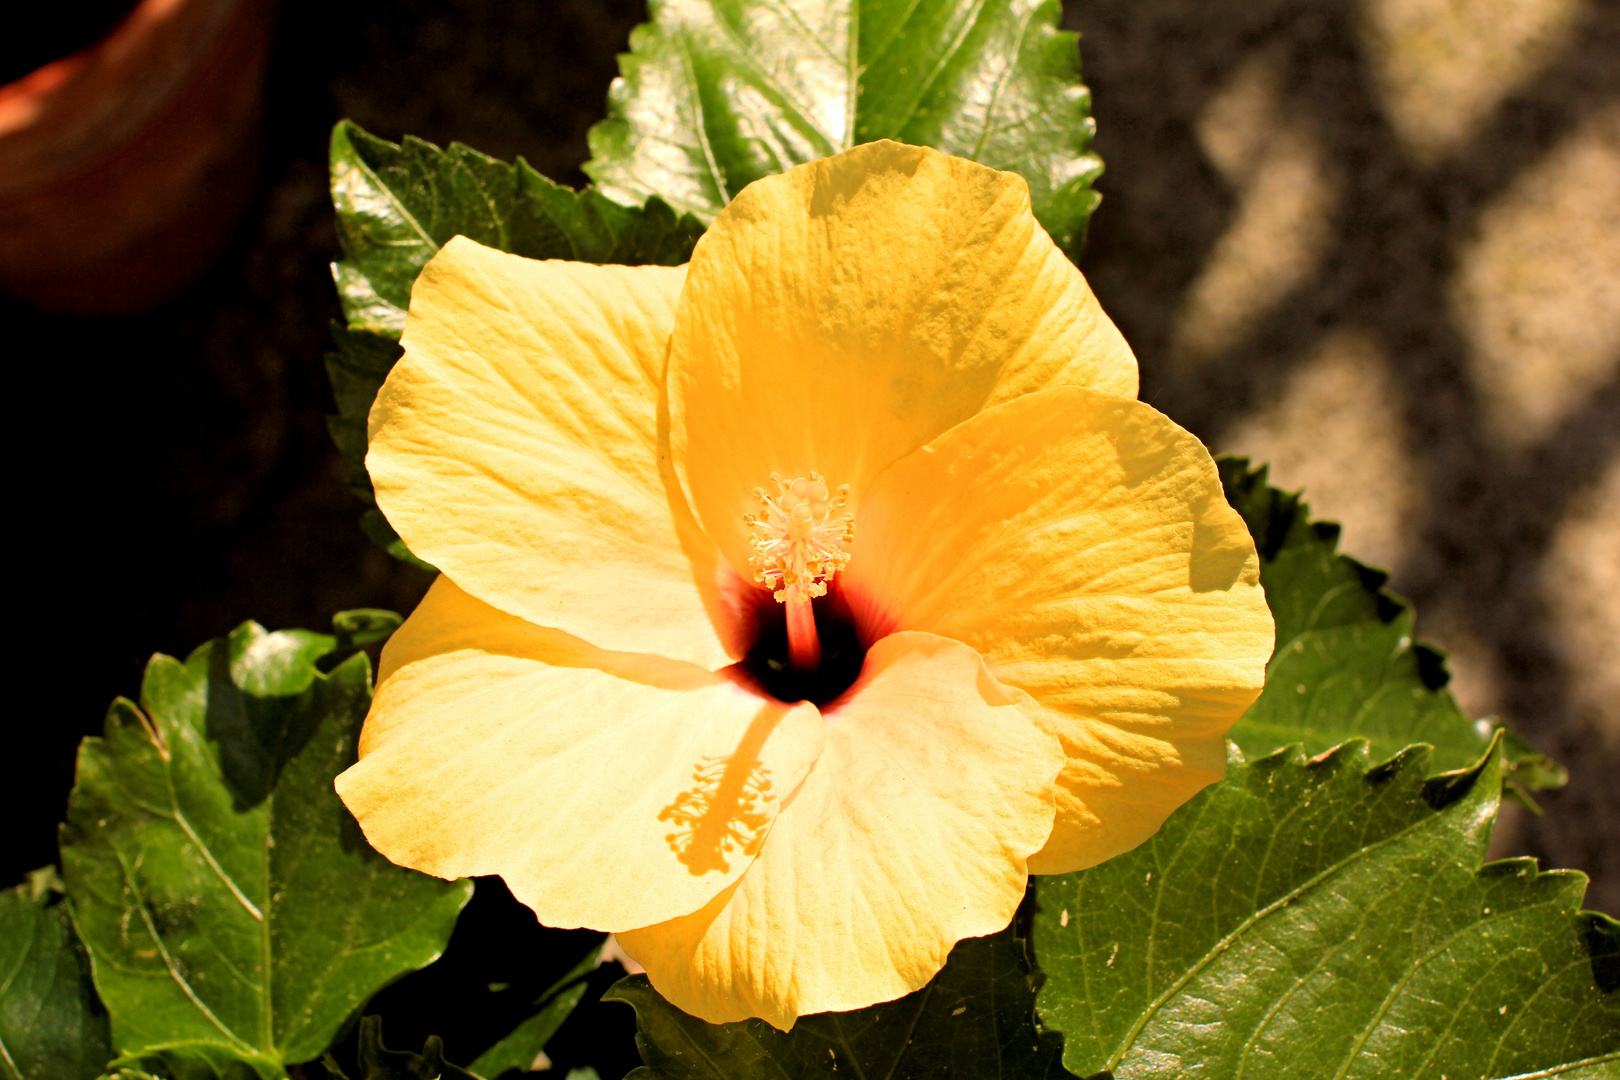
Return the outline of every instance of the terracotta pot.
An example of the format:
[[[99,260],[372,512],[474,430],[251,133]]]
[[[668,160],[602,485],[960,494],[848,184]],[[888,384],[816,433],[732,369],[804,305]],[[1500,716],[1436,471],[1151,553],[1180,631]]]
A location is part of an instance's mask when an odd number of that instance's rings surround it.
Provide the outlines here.
[[[37,306],[80,314],[119,315],[145,310],[172,296],[204,271],[229,241],[236,222],[255,192],[264,138],[264,75],[274,24],[274,0],[143,0],[101,41],[0,88],[0,287]]]

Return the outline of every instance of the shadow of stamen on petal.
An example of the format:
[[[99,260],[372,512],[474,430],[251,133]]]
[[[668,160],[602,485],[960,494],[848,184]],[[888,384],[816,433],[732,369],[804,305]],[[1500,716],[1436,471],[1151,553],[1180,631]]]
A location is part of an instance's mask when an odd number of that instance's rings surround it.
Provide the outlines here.
[[[703,757],[693,765],[693,786],[679,793],[658,815],[658,820],[672,822],[676,829],[665,837],[678,859],[695,876],[729,870],[731,856],[738,852],[750,857],[756,854],[772,818],[769,806],[776,798],[769,770],[760,760],[760,751],[781,715],[766,709],[753,720],[733,754]]]

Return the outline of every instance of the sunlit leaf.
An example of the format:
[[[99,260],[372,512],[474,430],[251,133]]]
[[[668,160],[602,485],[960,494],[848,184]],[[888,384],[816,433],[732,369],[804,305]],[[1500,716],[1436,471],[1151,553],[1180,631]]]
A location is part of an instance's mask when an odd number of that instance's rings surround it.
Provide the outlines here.
[[[1620,1062],[1620,924],[1596,912],[1578,912],[1587,879],[1572,870],[1540,873],[1528,858],[1481,865],[1501,787],[1498,747],[1470,770],[1431,777],[1430,750],[1416,747],[1377,767],[1365,743],[1352,743],[1320,759],[1285,751],[1247,765],[1234,759],[1227,780],[1194,798],[1142,847],[1083,873],[1039,879],[1033,945],[1046,980],[1038,1000],[1042,1022],[1064,1034],[1066,1066],[1083,1077],[1107,1071],[1119,1077],[1315,1077],[1477,1080],[1542,1073],[1585,1062]]]
[[[575,191],[544,178],[521,159],[509,165],[457,143],[445,150],[412,136],[396,146],[346,121],[333,128],[330,150],[331,193],[345,258],[332,268],[348,325],[333,327],[335,349],[325,358],[338,412],[327,419],[331,436],[350,467],[350,488],[369,506],[360,519],[365,534],[392,555],[430,572],[434,568],[414,557],[375,506],[370,480],[364,468],[369,410],[384,380],[401,353],[398,343],[415,278],[427,261],[454,235],[465,235],[486,245],[535,259],[555,258],[600,263],[679,265],[687,260],[703,225],[692,217],[679,216],[658,198],[638,207],[623,206],[592,189]]]
[[[1338,525],[1311,519],[1301,497],[1268,486],[1265,466],[1252,469],[1244,458],[1223,458],[1219,464],[1228,499],[1247,522],[1261,556],[1261,578],[1278,633],[1263,693],[1228,735],[1252,759],[1297,742],[1314,755],[1356,737],[1369,741],[1375,759],[1382,760],[1419,741],[1434,746],[1434,769],[1461,769],[1478,760],[1492,741],[1497,724],[1465,715],[1450,692],[1442,653],[1413,639],[1413,611],[1406,602],[1383,587],[1388,575],[1337,552]],[[1505,743],[1509,780],[1530,789],[1562,786],[1565,771],[1512,734]]]
[[[375,138],[347,120],[334,127],[330,150],[330,185],[344,257],[333,269],[349,328],[397,338],[403,328],[411,287],[422,266],[453,236],[464,235],[487,246],[536,259],[557,258],[597,263],[678,265],[686,261],[702,226],[694,220],[680,217],[659,199],[640,207],[626,207],[589,188],[578,192],[544,178],[521,159],[509,165],[457,143],[445,149],[409,136],[399,145]]]
[[[344,659],[338,638],[301,631],[273,633],[247,622],[226,638],[209,642],[182,662],[159,654],[148,665],[139,705],[120,698],[109,711],[104,737],[84,740],[63,837],[63,865],[75,920],[94,962],[95,985],[111,1016],[114,1047],[129,1064],[178,1076],[282,1075],[283,1065],[318,1057],[355,1009],[393,978],[431,962],[441,952],[472,885],[438,880],[394,866],[371,849],[332,788],[335,775],[352,762],[370,691],[369,661],[358,652]],[[340,630],[352,650],[385,628],[384,612],[340,615]]]
[[[1056,29],[1062,12],[1058,0],[798,0],[767,4],[733,0],[652,0],[649,23],[634,31],[609,98],[609,117],[590,131],[593,158],[584,169],[607,195],[633,204],[654,196],[708,221],[748,182],[883,137],[931,147],[1021,174],[1029,184],[1036,215],[1059,246],[1075,251],[1098,199],[1091,186],[1103,167],[1091,148],[1090,95],[1080,80],[1077,35]]]

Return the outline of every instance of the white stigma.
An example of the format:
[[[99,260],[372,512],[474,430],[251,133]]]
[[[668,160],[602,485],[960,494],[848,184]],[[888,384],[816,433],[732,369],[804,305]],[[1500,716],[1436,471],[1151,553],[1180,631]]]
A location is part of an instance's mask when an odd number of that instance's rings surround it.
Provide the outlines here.
[[[746,524],[758,531],[749,537],[753,553],[749,560],[756,570],[755,579],[772,589],[778,602],[807,601],[827,593],[827,582],[848,564],[851,554],[844,548],[854,537],[853,514],[834,514],[847,503],[849,484],[842,485],[833,493],[818,472],[789,481],[773,471],[771,479],[779,489],[774,496],[757,487],[752,493],[762,502],[761,514],[744,514]]]

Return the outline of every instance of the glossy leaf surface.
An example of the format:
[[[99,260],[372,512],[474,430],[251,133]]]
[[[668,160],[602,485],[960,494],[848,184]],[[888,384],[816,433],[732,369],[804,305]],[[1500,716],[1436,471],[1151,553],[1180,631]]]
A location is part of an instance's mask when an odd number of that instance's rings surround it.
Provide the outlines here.
[[[430,962],[441,952],[472,885],[441,881],[394,866],[371,849],[332,788],[335,775],[355,759],[357,734],[369,703],[370,669],[365,655],[343,656],[337,637],[300,631],[269,633],[252,622],[178,660],[158,655],[148,665],[139,705],[120,698],[109,711],[104,737],[84,740],[63,837],[63,861],[75,920],[94,960],[95,984],[111,1016],[114,1046],[127,1061],[178,1075],[281,1075],[283,1065],[318,1057],[356,1008],[388,981]],[[387,627],[381,612],[339,615],[339,630],[351,649]]]
[[[445,150],[410,136],[398,145],[376,138],[346,120],[333,129],[330,150],[330,184],[344,259],[332,267],[348,325],[333,327],[335,349],[325,358],[338,413],[328,418],[329,432],[350,467],[350,487],[368,506],[360,518],[363,531],[390,554],[430,572],[435,568],[414,557],[375,506],[365,463],[368,412],[379,388],[396,361],[412,284],[423,266],[453,235],[465,235],[486,245],[535,259],[553,258],[602,263],[678,265],[686,261],[703,227],[695,218],[678,216],[658,198],[640,207],[626,207],[589,188],[578,192],[544,178],[522,160],[507,164],[456,143]]]
[[[32,873],[27,882],[0,894],[0,1078],[7,1080],[87,1080],[99,1076],[112,1055],[107,1015],[91,986],[89,961],[54,887],[60,884],[52,867]]]
[[[679,265],[687,260],[702,226],[693,219],[679,217],[659,199],[640,207],[626,207],[589,188],[578,192],[544,178],[521,159],[509,165],[457,143],[445,150],[412,136],[399,145],[375,138],[347,120],[334,127],[330,150],[330,185],[344,257],[333,269],[349,328],[397,338],[403,328],[411,287],[422,266],[453,236],[464,235],[487,246],[536,259],[556,258],[598,263]]]
[[[398,341],[384,333],[332,324],[334,350],[326,355],[326,368],[338,412],[327,417],[328,431],[349,468],[349,488],[366,506],[360,520],[362,531],[376,544],[395,557],[431,573],[436,570],[412,554],[376,506],[373,487],[364,463],[367,450],[367,424],[370,408],[387,375],[402,354]]]
[[[708,221],[747,183],[801,163],[882,138],[928,146],[1021,174],[1030,185],[1035,214],[1060,246],[1074,251],[1098,199],[1091,186],[1103,167],[1091,148],[1090,94],[1080,81],[1077,35],[1056,29],[1062,12],[1058,0],[807,0],[760,4],[736,0],[652,0],[649,23],[635,30],[609,97],[609,117],[590,131],[593,158],[584,169],[607,195],[631,204],[655,196]]]
[[[770,1080],[851,1076],[897,1080],[1002,1080],[1064,1077],[1059,1040],[1036,1031],[1033,1018],[1033,974],[1026,959],[1024,943],[1011,930],[958,943],[943,970],[927,987],[895,1001],[851,1012],[802,1016],[790,1032],[782,1032],[759,1020],[713,1026],[683,1013],[660,997],[643,975],[617,983],[603,999],[629,1002],[637,1011],[639,1045],[646,1067],[631,1074],[634,1080]]]
[[[1228,499],[1246,520],[1262,559],[1261,578],[1276,624],[1276,645],[1262,695],[1228,734],[1250,759],[1298,742],[1312,756],[1355,737],[1369,741],[1374,759],[1385,760],[1415,742],[1434,746],[1433,767],[1438,770],[1460,769],[1479,759],[1491,742],[1497,725],[1465,715],[1448,689],[1443,654],[1413,639],[1413,611],[1406,602],[1383,587],[1388,575],[1337,552],[1338,525],[1312,520],[1300,497],[1268,486],[1265,467],[1250,469],[1245,459],[1225,458],[1219,464]],[[1509,780],[1531,789],[1562,786],[1564,770],[1510,734],[1505,745]]]
[[[1048,977],[1038,999],[1041,1020],[1064,1034],[1066,1066],[1081,1076],[1266,1078],[1303,1077],[1481,1080],[1620,1061],[1620,924],[1598,913],[1577,911],[1587,882],[1575,871],[1541,872],[1526,858],[1480,866],[1499,798],[1501,758],[1496,746],[1471,770],[1430,778],[1429,750],[1414,748],[1375,768],[1365,743],[1353,743],[1309,762],[1297,750],[1230,766],[1227,780],[1194,798],[1142,847],[1088,871],[1039,881],[1033,939],[1037,960]]]

